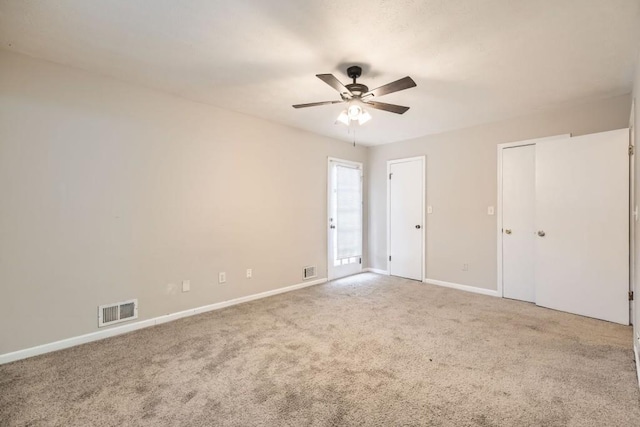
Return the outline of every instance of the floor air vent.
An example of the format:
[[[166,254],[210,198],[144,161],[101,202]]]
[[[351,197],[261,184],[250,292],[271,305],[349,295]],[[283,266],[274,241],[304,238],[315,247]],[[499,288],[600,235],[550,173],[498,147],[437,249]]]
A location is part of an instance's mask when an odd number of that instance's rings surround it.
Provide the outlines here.
[[[98,311],[98,327],[101,327],[138,318],[138,303],[137,299],[133,299],[127,301],[111,304],[99,306]]]
[[[303,268],[303,279],[305,280],[307,279],[316,277],[316,267],[314,266],[308,266]]]

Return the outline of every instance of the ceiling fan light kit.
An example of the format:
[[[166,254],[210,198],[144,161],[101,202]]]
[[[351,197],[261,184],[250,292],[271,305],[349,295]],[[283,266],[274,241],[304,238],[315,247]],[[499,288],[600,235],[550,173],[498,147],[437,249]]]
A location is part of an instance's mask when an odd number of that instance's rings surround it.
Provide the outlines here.
[[[358,122],[360,126],[361,125],[371,120],[371,116],[370,113],[363,109],[361,113],[358,118]]]
[[[415,87],[416,83],[408,76],[377,88],[370,91],[366,85],[357,82],[356,79],[361,76],[362,70],[360,66],[352,66],[347,69],[347,75],[353,80],[351,84],[343,85],[333,74],[321,74],[315,75],[320,79],[340,93],[341,101],[328,101],[293,105],[294,108],[303,108],[315,106],[348,103],[347,108],[341,112],[336,121],[348,126],[353,122],[357,122],[361,125],[367,122],[372,118],[369,112],[364,109],[363,105],[368,107],[398,114],[403,114],[410,108],[403,106],[372,101],[373,99],[387,94]]]
[[[351,121],[347,112],[347,110],[343,110],[337,118],[337,122],[343,123],[345,125],[350,125],[350,121]]]
[[[343,110],[338,117],[336,123],[341,123],[348,126],[352,124],[352,122],[357,122],[360,126],[367,122],[371,119],[372,115],[359,105],[358,106],[357,101],[351,101],[347,109]]]

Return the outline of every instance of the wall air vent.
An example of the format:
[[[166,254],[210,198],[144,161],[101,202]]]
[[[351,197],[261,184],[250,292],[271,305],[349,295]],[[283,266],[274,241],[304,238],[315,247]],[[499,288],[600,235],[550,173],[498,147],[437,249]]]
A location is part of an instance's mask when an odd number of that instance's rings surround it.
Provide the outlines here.
[[[316,277],[316,267],[314,266],[308,266],[303,268],[303,280]]]
[[[128,301],[98,306],[98,327],[106,326],[138,318],[138,299],[133,299]]]

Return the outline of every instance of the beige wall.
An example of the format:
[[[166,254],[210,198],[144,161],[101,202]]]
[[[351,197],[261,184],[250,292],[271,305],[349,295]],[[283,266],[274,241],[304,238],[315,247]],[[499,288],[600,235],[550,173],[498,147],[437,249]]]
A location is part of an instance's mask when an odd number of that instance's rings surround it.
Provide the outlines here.
[[[369,155],[369,262],[371,268],[386,270],[386,161],[393,159],[423,155],[427,158],[426,185],[426,204],[433,206],[433,213],[426,215],[426,278],[495,290],[497,289],[496,258],[496,216],[487,216],[487,207],[497,205],[497,144],[567,133],[578,135],[628,127],[630,96],[626,95],[579,106],[545,112],[529,116],[371,148]],[[461,270],[464,263],[469,265],[468,271]]]
[[[140,320],[302,282],[302,266],[317,265],[320,277],[326,277],[326,185],[327,155],[365,162],[366,149],[150,90],[0,50],[0,300],[0,354],[91,332],[97,330],[97,305],[139,298]],[[227,272],[227,285],[216,284],[218,271]],[[191,292],[181,293],[179,283],[191,279]],[[253,280],[244,279],[245,268],[253,268]]]

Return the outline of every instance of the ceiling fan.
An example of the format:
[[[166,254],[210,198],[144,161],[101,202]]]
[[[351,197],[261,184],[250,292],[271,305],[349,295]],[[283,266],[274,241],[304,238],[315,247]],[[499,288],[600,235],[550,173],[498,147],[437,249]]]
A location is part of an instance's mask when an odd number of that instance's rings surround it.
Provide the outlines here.
[[[349,104],[348,108],[342,112],[337,120],[349,126],[352,120],[362,124],[371,119],[370,114],[363,109],[363,105],[373,108],[398,114],[402,114],[409,110],[409,107],[379,102],[374,100],[381,96],[395,92],[415,87],[416,83],[408,76],[372,90],[365,85],[355,81],[362,75],[362,68],[358,66],[352,66],[347,69],[347,75],[354,80],[352,83],[344,85],[332,74],[317,74],[316,76],[340,93],[341,100],[337,101],[327,101],[293,105],[294,108],[303,108],[324,105],[345,103]]]

